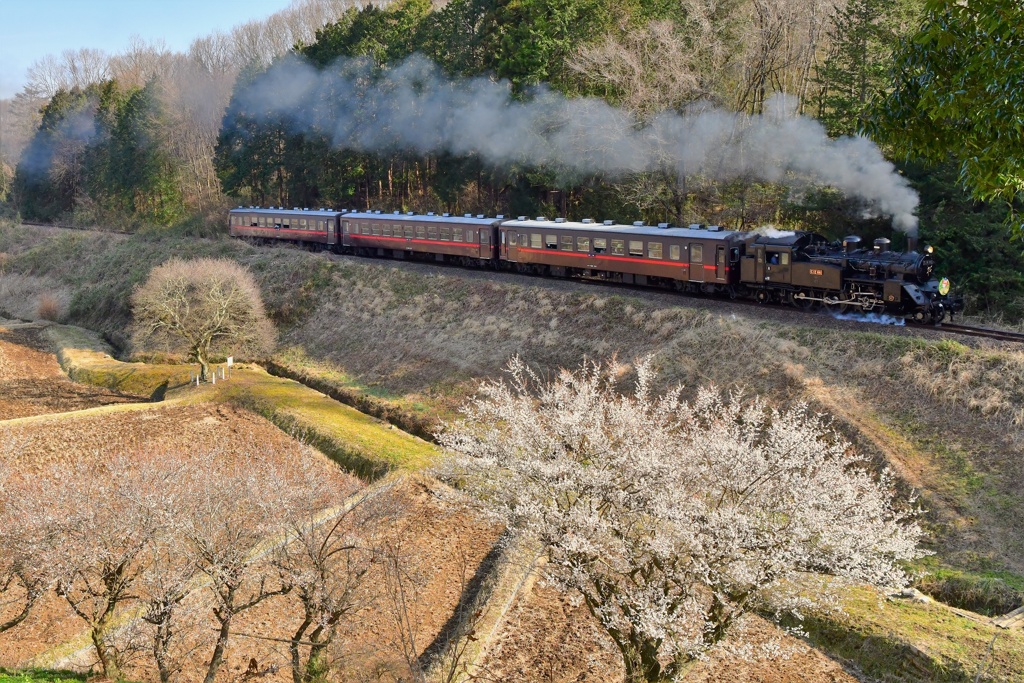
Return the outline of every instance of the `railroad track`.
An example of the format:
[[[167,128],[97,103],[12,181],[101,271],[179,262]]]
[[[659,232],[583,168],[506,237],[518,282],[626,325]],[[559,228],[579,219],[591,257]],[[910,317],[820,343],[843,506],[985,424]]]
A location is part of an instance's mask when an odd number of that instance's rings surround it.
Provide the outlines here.
[[[950,332],[963,335],[991,339],[999,341],[1010,342],[1024,344],[1024,333],[1005,331],[979,327],[961,325],[950,323],[944,323],[937,328],[940,331]]]

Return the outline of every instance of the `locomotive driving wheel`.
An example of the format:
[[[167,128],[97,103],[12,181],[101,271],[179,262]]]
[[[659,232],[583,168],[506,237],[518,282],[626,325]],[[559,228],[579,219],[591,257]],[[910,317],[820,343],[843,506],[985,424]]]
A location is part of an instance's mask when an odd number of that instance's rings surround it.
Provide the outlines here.
[[[817,302],[814,300],[813,293],[807,290],[801,290],[791,294],[791,302],[796,307],[803,310],[809,310],[815,307]]]

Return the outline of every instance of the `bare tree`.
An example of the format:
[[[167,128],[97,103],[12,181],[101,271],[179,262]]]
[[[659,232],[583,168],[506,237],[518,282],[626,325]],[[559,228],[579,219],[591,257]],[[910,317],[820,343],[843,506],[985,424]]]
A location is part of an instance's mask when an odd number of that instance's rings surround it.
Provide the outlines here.
[[[56,468],[33,480],[35,488],[25,495],[36,507],[34,513],[48,532],[34,561],[45,563],[53,574],[56,592],[88,626],[99,664],[105,676],[116,679],[121,667],[119,646],[113,640],[112,631],[117,613],[122,606],[138,599],[137,584],[147,568],[145,552],[161,525],[170,472],[155,461],[143,464],[138,457],[116,457],[107,464],[77,463],[69,472],[67,467]]]
[[[295,480],[274,496],[283,515],[290,542],[279,544],[275,562],[293,588],[292,594],[301,607],[303,617],[289,643],[293,683],[307,683],[323,680],[330,668],[329,653],[343,620],[367,607],[372,599],[369,593],[359,590],[374,558],[374,551],[366,539],[373,533],[382,515],[381,502],[363,500],[352,506],[343,506],[344,499],[353,492],[351,480],[336,472],[334,476],[306,466],[297,471]]]
[[[209,582],[208,587],[214,600],[213,615],[217,624],[217,638],[207,666],[204,683],[213,683],[225,657],[235,617],[272,597],[288,593],[292,588],[287,576],[273,565],[271,547],[261,548],[260,544],[281,531],[279,499],[267,493],[275,482],[287,482],[285,475],[271,464],[271,459],[255,451],[240,461],[236,458],[229,462],[211,453],[194,461],[179,480],[179,490],[174,509],[179,522],[187,556]]]
[[[275,337],[274,329],[265,312],[259,290],[251,274],[245,268],[231,260],[201,259],[187,261],[173,259],[152,270],[146,282],[135,290],[132,297],[133,315],[133,342],[139,348],[155,347],[168,351],[185,351],[190,359],[200,363],[203,380],[209,378],[211,353],[233,353],[252,356],[267,353],[273,348]]]
[[[39,548],[45,537],[46,531],[34,509],[35,503],[26,496],[26,489],[22,482],[14,482],[6,464],[0,459],[0,634],[13,628],[24,621],[37,601],[49,587],[51,577],[46,564],[38,562]],[[4,443],[3,450],[11,448],[11,444]]]
[[[651,359],[637,364],[636,391],[626,396],[614,390],[619,368],[588,365],[576,373],[564,371],[549,384],[543,384],[516,358],[510,362],[511,385],[493,381],[481,384],[479,397],[463,408],[464,419],[449,425],[439,438],[455,455],[443,472],[506,517],[511,528],[534,535],[548,548],[550,575],[555,582],[578,593],[621,652],[628,682],[669,680],[683,672],[700,652],[720,641],[740,614],[767,597],[767,591],[801,572],[825,572],[881,585],[899,585],[907,581],[897,562],[922,555],[916,546],[922,530],[912,520],[915,511],[895,505],[890,477],[873,474],[841,438],[804,407],[787,410],[772,409],[762,402],[703,388],[692,403],[682,401],[677,390],[654,396]]]

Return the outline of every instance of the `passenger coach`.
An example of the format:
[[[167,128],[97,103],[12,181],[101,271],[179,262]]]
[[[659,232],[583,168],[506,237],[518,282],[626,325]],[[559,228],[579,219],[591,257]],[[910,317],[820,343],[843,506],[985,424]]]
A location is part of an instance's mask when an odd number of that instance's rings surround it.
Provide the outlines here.
[[[578,276],[599,278],[631,284],[671,286],[678,289],[708,293],[727,290],[739,283],[739,262],[744,233],[722,230],[718,226],[677,228],[662,224],[656,227],[637,222],[631,226],[613,224],[610,220],[600,224],[590,220],[574,221],[520,218],[502,223],[500,239],[500,259],[513,263],[520,272],[545,273],[560,276]]]
[[[317,245],[321,248],[334,248],[338,240],[338,218],[347,212],[328,209],[296,209],[288,210],[281,208],[238,207],[229,212],[230,236],[248,238],[263,241],[291,241]]]

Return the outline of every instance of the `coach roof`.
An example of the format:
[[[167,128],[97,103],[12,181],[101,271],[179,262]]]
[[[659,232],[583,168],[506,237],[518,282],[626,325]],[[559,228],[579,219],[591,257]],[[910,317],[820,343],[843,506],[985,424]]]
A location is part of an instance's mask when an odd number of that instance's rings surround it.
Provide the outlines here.
[[[503,228],[510,229],[527,228],[537,230],[561,230],[616,233],[626,236],[664,237],[726,241],[733,237],[744,233],[717,229],[704,229],[673,227],[661,227],[642,225],[631,225],[527,219],[523,220],[507,220],[501,224]]]
[[[344,219],[351,219],[367,221],[382,220],[388,220],[401,222],[410,221],[445,224],[455,224],[481,226],[498,224],[503,219],[497,218],[466,216],[452,216],[400,213],[352,212],[344,215]]]

